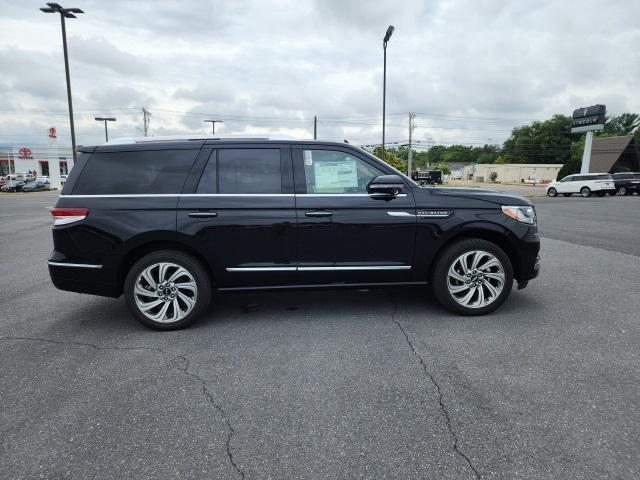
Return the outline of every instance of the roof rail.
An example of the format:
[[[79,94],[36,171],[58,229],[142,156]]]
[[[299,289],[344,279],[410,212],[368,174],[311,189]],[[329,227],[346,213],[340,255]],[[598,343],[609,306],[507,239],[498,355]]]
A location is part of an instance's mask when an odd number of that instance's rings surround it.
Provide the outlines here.
[[[265,141],[272,140],[299,140],[298,138],[285,134],[250,135],[236,134],[188,134],[186,135],[177,135],[146,137],[123,137],[114,139],[107,142],[103,145],[116,145],[138,143],[143,143],[189,141],[216,140],[231,140],[235,141],[252,140],[261,140]]]

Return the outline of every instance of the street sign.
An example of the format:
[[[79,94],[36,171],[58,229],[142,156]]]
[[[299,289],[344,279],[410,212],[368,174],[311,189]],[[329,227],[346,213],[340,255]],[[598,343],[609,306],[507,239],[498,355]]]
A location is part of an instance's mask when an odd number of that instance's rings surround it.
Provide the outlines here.
[[[50,127],[48,130],[48,134],[49,138],[56,139],[57,137],[57,132],[55,127]]]
[[[571,133],[577,133],[601,130],[604,128],[606,110],[606,106],[598,104],[598,105],[591,106],[574,110],[572,118],[572,126]]]

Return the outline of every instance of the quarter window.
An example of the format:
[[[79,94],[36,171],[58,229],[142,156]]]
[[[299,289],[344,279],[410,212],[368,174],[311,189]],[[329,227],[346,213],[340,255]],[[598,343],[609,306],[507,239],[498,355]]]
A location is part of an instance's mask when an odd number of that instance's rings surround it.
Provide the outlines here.
[[[180,194],[187,176],[199,150],[162,150],[157,151],[111,152],[94,154],[90,157],[77,182],[72,194]]]
[[[366,194],[369,182],[375,177],[383,174],[382,171],[359,158],[345,152],[328,150],[303,150],[303,159],[307,193],[326,194]]]
[[[282,192],[282,183],[280,149],[221,149],[218,154],[219,170],[219,193],[260,194],[277,194]]]

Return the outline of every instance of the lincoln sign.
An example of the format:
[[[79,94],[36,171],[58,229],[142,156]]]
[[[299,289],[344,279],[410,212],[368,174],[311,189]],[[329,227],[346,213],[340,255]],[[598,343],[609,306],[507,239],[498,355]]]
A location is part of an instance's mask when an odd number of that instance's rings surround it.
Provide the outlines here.
[[[571,133],[578,133],[590,131],[601,130],[604,128],[606,109],[606,105],[596,105],[574,110],[572,118],[572,126]]]

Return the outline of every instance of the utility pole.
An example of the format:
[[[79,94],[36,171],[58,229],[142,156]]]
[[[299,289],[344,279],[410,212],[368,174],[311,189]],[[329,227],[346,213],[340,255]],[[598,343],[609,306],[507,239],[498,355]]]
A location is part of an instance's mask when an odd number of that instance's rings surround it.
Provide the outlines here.
[[[144,107],[142,107],[143,119],[143,126],[144,136],[147,137],[149,132],[149,126],[151,113]]]
[[[317,116],[314,116],[314,140],[317,139]]]
[[[412,167],[412,133],[415,127],[413,121],[415,117],[415,113],[409,113],[409,142],[408,149],[409,147],[408,158],[408,163],[407,172],[409,177],[411,177]]]

